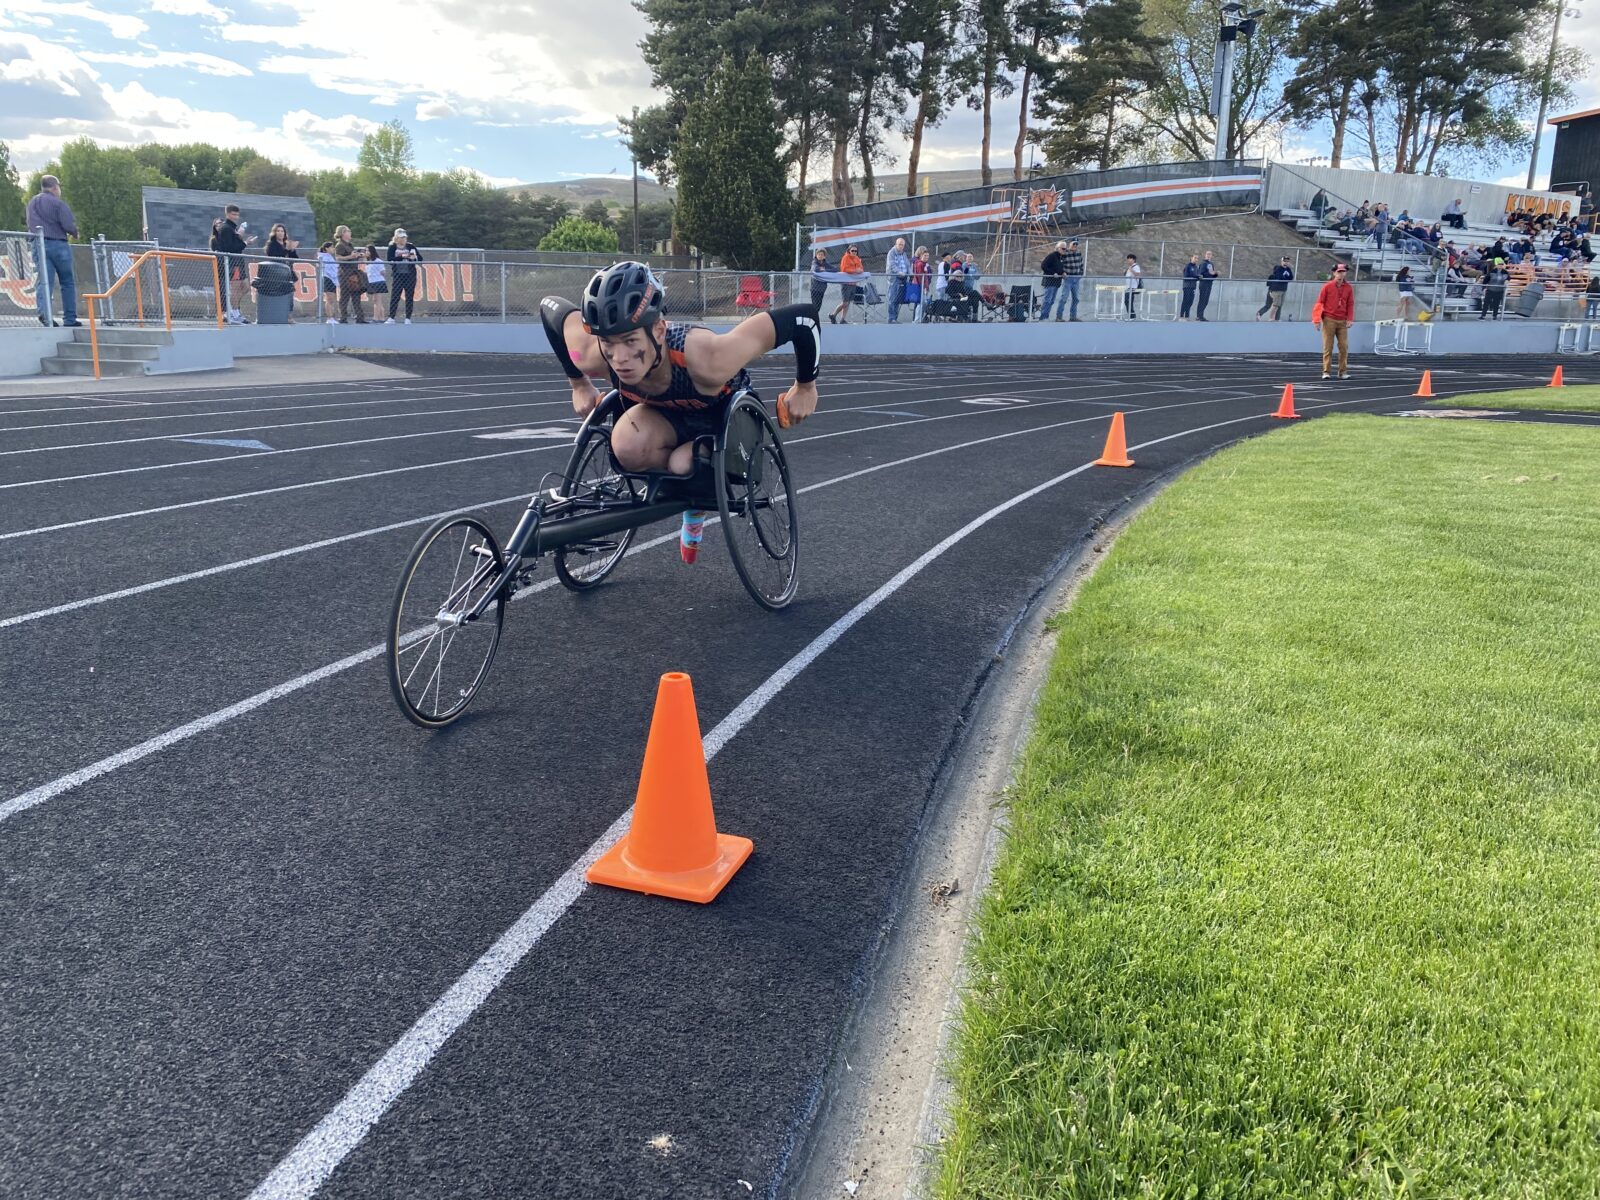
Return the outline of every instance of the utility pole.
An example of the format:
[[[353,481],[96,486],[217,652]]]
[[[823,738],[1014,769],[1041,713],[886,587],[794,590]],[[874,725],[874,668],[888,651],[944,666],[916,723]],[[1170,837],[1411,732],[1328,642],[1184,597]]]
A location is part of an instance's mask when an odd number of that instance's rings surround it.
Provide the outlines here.
[[[1221,6],[1214,65],[1211,113],[1218,123],[1213,156],[1215,160],[1227,159],[1231,120],[1231,93],[1235,45],[1240,36],[1248,37],[1254,34],[1257,22],[1265,13],[1265,9],[1246,10],[1244,5],[1236,0],[1229,0]]]
[[[633,244],[633,252],[635,256],[641,255],[640,240],[639,194],[638,187],[639,182],[637,154],[634,145],[637,134],[638,109],[636,105],[633,110],[629,141],[632,160]]]
[[[1563,14],[1575,18],[1580,15],[1577,9],[1566,10],[1567,0],[1558,0],[1549,49],[1543,74],[1540,103],[1533,131],[1533,138],[1526,186],[1529,191],[1534,189],[1537,161],[1553,78],[1553,69],[1558,47],[1559,32]]]

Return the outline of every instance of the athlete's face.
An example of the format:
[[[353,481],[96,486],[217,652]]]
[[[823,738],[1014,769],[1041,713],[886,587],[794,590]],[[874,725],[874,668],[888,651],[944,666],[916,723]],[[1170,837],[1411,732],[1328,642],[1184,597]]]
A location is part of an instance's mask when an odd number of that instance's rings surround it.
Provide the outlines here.
[[[620,337],[599,338],[600,350],[621,382],[631,384],[641,382],[652,367],[655,354],[646,330],[632,330]],[[657,322],[654,331],[657,345],[662,344],[666,331],[666,321]]]

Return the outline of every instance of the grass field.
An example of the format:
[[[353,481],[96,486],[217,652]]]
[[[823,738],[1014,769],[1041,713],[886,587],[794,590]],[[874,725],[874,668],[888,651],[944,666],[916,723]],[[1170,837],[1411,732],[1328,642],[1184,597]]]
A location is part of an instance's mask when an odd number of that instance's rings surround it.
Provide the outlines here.
[[[1600,385],[1571,385],[1560,388],[1537,387],[1494,392],[1475,393],[1430,401],[1431,406],[1454,407],[1474,407],[1524,410],[1600,412]]]
[[[955,1092],[936,1194],[943,1197],[1595,1197],[1600,1187],[1600,433],[1588,427],[1452,424],[1334,415],[1234,447],[1188,473],[1134,522],[1059,625],[1057,654],[1012,796],[1006,846],[977,920],[954,1070]]]

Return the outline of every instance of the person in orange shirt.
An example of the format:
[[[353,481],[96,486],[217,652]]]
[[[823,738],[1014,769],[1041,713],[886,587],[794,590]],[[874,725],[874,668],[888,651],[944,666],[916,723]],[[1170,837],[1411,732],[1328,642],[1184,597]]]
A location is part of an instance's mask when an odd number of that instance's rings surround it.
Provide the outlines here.
[[[848,323],[848,315],[849,307],[858,297],[860,289],[858,285],[840,284],[841,301],[829,315],[830,323]],[[864,273],[864,266],[856,245],[850,245],[841,260],[839,269],[841,273],[852,275]]]
[[[1339,379],[1348,379],[1349,330],[1354,314],[1354,301],[1353,290],[1347,280],[1347,268],[1343,263],[1334,267],[1332,276],[1320,291],[1314,309],[1322,334],[1322,379],[1332,379],[1332,353],[1336,340],[1339,348]]]

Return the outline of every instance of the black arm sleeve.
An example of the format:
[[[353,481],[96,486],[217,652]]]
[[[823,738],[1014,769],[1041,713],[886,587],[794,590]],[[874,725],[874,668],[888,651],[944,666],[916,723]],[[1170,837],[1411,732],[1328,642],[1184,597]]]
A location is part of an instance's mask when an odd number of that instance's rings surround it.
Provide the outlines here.
[[[560,364],[568,377],[575,380],[586,378],[574,361],[565,337],[564,328],[567,317],[578,310],[576,306],[559,297],[547,296],[540,303],[540,315],[548,339]]]
[[[817,380],[820,355],[819,321],[817,308],[811,305],[798,304],[772,310],[768,313],[775,327],[775,348],[788,343],[793,345],[796,362],[796,382],[804,383]]]

